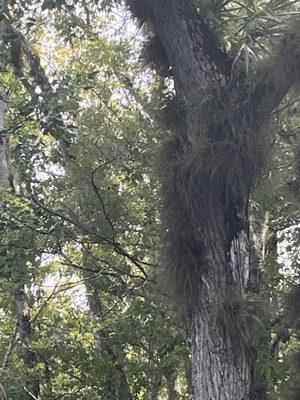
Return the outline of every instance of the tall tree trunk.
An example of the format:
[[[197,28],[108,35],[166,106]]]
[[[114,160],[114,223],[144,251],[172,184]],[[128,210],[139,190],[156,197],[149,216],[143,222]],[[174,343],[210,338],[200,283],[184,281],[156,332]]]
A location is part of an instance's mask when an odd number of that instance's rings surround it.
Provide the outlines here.
[[[193,327],[192,332],[192,371],[194,399],[226,399],[231,400],[248,399],[250,393],[252,361],[253,361],[243,337],[238,330],[242,329],[239,313],[239,301],[242,301],[247,280],[249,260],[244,232],[240,233],[239,238],[234,239],[231,244],[231,257],[229,261],[225,249],[225,228],[215,215],[215,221],[211,220],[204,235],[209,238],[210,246],[206,249],[205,256],[208,267],[201,277],[201,292],[205,295],[200,299],[199,304],[193,307],[192,314]]]
[[[9,171],[7,159],[7,152],[8,148],[7,144],[7,140],[4,136],[0,136],[0,189],[2,189],[9,188],[10,184],[9,183]],[[2,131],[4,130],[5,114],[6,104],[3,98],[4,94],[0,93],[0,130]]]
[[[185,372],[185,376],[187,387],[187,391],[189,395],[192,395],[193,391],[192,376],[192,366],[190,357],[187,355],[184,360]]]
[[[165,220],[168,231],[167,242],[169,246],[167,257],[171,267],[177,274],[178,292],[184,292],[183,299],[189,304],[191,320],[192,364],[192,380],[194,400],[202,399],[239,400],[248,398],[250,392],[252,359],[248,354],[241,335],[237,334],[237,327],[234,322],[235,315],[231,316],[232,327],[228,324],[223,314],[233,312],[231,305],[226,310],[226,301],[230,302],[233,297],[237,303],[243,295],[249,272],[249,250],[247,233],[246,212],[249,188],[241,188],[240,198],[236,201],[226,186],[227,180],[225,174],[217,170],[222,175],[212,180],[212,170],[219,165],[211,163],[209,151],[200,149],[199,137],[216,143],[214,152],[218,151],[218,142],[227,137],[224,127],[209,126],[199,105],[203,96],[212,81],[221,86],[225,85],[230,67],[230,58],[218,49],[214,36],[201,20],[193,6],[192,1],[182,0],[159,2],[147,2],[149,8],[148,13],[154,26],[155,38],[165,50],[166,61],[172,68],[177,96],[174,100],[172,113],[178,138],[168,143],[162,157],[165,174],[162,178],[165,204]]]
[[[166,262],[177,282],[177,293],[186,304],[189,311],[192,345],[192,378],[194,400],[249,400],[251,396],[255,362],[254,335],[245,328],[246,287],[251,275],[249,264],[250,257],[248,208],[251,189],[268,155],[269,138],[264,129],[270,118],[271,111],[276,107],[293,84],[299,81],[299,30],[287,35],[276,55],[258,74],[251,77],[241,74],[236,79],[234,58],[224,52],[210,28],[203,19],[193,0],[127,0],[129,7],[142,24],[146,22],[153,30],[151,38],[151,60],[161,74],[172,75],[176,94],[165,108],[166,122],[173,133],[161,156],[161,167],[162,193],[165,205],[163,214],[166,230]],[[284,79],[279,78],[286,67],[289,71]]]

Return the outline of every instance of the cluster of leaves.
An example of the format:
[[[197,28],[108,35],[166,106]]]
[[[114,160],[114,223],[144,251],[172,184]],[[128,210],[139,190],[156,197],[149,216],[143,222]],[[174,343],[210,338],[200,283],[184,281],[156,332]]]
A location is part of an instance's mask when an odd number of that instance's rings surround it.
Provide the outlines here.
[[[26,40],[35,43],[33,51],[39,55],[49,80],[48,88],[39,86],[30,78],[36,97],[26,91],[10,66],[9,50],[3,62],[2,86],[9,92],[9,106],[6,116],[5,133],[10,136],[10,162],[14,178],[13,189],[1,193],[1,285],[6,288],[1,297],[3,318],[1,355],[6,361],[0,378],[7,398],[24,399],[28,394],[28,375],[39,380],[41,395],[46,399],[67,398],[112,398],[116,368],[123,368],[133,398],[150,398],[155,376],[161,381],[161,390],[166,390],[167,383],[162,379],[175,371],[178,378],[184,373],[183,355],[188,354],[177,319],[171,308],[163,304],[163,297],[155,282],[158,249],[157,228],[158,223],[157,186],[152,167],[159,134],[148,113],[147,106],[150,93],[141,73],[139,61],[127,56],[131,38],[108,39],[105,28],[112,26],[112,21],[95,14],[89,27],[81,18],[82,2],[45,2],[39,4],[7,5],[7,18],[11,24],[18,18]],[[18,316],[14,293],[21,288],[25,292],[35,336],[26,345],[19,334],[13,334]],[[24,346],[28,346],[37,358],[29,372],[24,355]],[[99,335],[105,335],[105,344],[99,345]],[[93,25],[98,26],[100,32],[90,30]],[[23,23],[32,14],[31,24]],[[30,75],[25,62],[24,75]],[[9,43],[4,43],[4,48],[9,49]]]
[[[161,398],[167,398],[167,392],[176,389],[169,386],[170,378],[175,374],[179,398],[189,399],[189,353],[179,312],[169,304],[168,297],[157,281],[160,269],[158,254],[162,245],[159,239],[159,221],[158,186],[154,172],[156,158],[162,133],[160,125],[153,118],[153,110],[160,105],[161,80],[154,74],[145,75],[135,54],[140,45],[135,26],[131,24],[123,32],[119,28],[128,15],[123,8],[116,9],[109,1],[2,1],[2,20],[17,25],[38,55],[49,80],[47,89],[35,84],[27,61],[23,71],[29,78],[37,97],[30,94],[15,75],[11,62],[8,41],[1,41],[1,89],[7,91],[9,105],[6,115],[5,135],[10,139],[10,163],[14,180],[12,189],[1,192],[0,223],[1,234],[0,249],[0,316],[1,320],[0,379],[8,399],[23,400],[28,394],[28,376],[39,381],[41,396],[46,399],[114,399],[120,368],[125,376],[132,399],[154,399],[157,382]],[[281,183],[293,179],[292,143],[278,134],[273,162],[276,166],[284,164],[271,178],[267,175],[253,199],[253,223],[268,211],[271,216],[270,230],[264,264],[267,296],[271,297],[278,310],[282,310],[287,278],[279,265],[272,239],[278,241],[277,233],[296,224],[297,212],[288,188]],[[280,24],[277,16],[285,2],[249,2],[248,6],[233,2],[195,2],[205,13],[205,17],[237,57],[246,41],[248,47]],[[269,377],[270,391],[278,389],[279,380],[289,380],[289,369],[280,359],[296,345],[287,339],[278,357],[269,357],[269,347],[282,329],[279,311],[277,323],[272,325],[263,339],[267,343],[261,355],[261,368]],[[18,313],[14,295],[20,288],[24,291],[34,333],[29,343],[25,343],[16,329]],[[36,359],[29,372],[24,355],[26,346],[35,353]],[[287,105],[282,122],[283,132],[290,132]],[[107,7],[119,13],[119,17],[102,12]],[[299,244],[292,242],[292,253]]]

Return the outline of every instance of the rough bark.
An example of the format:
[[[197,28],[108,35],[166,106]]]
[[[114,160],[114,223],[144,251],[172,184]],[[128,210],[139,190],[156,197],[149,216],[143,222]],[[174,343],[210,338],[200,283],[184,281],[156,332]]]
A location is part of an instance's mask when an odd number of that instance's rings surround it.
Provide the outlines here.
[[[9,188],[10,184],[9,183],[9,171],[7,159],[7,139],[3,136],[1,134],[0,139],[0,188]],[[4,118],[5,114],[6,104],[4,100],[0,100],[0,131],[3,132],[4,126]],[[4,94],[0,94],[1,98],[5,95]]]
[[[191,360],[189,356],[186,356],[184,361],[185,367],[185,375],[187,386],[187,390],[189,395],[192,395],[193,390],[192,377],[192,367]]]
[[[200,179],[208,188],[202,187],[198,207],[206,206],[205,221],[193,217],[184,200],[175,206],[175,213],[184,213],[187,217],[185,231],[190,231],[189,224],[193,225],[193,234],[188,240],[195,243],[190,249],[200,272],[197,304],[192,307],[192,374],[194,399],[224,399],[237,400],[248,398],[250,392],[252,360],[247,354],[247,349],[240,336],[224,324],[222,316],[225,299],[233,293],[238,297],[243,295],[249,272],[249,251],[247,230],[234,227],[237,221],[246,220],[245,210],[248,199],[244,198],[239,216],[228,215],[223,194],[218,186],[209,188],[208,181],[210,170],[205,177]],[[184,110],[185,121],[184,128],[179,131],[183,159],[193,152],[193,147],[204,129],[199,106],[203,92],[212,80],[223,86],[228,78],[225,70],[221,68],[204,44],[207,40],[211,41],[208,29],[202,29],[203,23],[196,15],[190,2],[178,2],[173,8],[176,17],[165,10],[160,9],[158,23],[155,19],[155,30],[165,47],[174,72],[174,78],[177,96]],[[182,196],[180,188],[174,190],[175,197]],[[229,198],[229,209],[231,214],[234,207]],[[190,178],[186,175],[185,182]],[[197,199],[197,189],[194,195]],[[166,202],[169,205],[170,196]],[[228,60],[222,55],[224,61]]]
[[[159,43],[160,59],[166,64],[174,79],[177,107],[174,114],[176,139],[171,141],[164,152],[162,188],[165,205],[165,218],[170,259],[180,280],[185,281],[183,288],[191,287],[190,295],[193,299],[187,299],[190,309],[192,337],[192,377],[194,400],[250,400],[255,360],[255,350],[245,341],[240,305],[246,297],[246,288],[250,275],[250,251],[248,207],[251,188],[263,164],[265,154],[260,140],[266,136],[261,127],[269,120],[271,111],[276,107],[299,76],[299,30],[287,37],[275,56],[254,78],[250,86],[248,77],[241,77],[238,86],[232,75],[232,59],[221,50],[214,36],[197,11],[192,0],[126,0],[132,11],[142,23],[146,22],[153,30],[155,40]],[[203,108],[203,99],[208,93],[221,101],[211,102],[208,108]],[[280,75],[287,60],[290,76],[283,80]],[[228,106],[235,101],[234,109]],[[236,169],[231,167],[236,161]],[[207,146],[203,151],[203,142]],[[213,87],[216,92],[209,92]]]
[[[246,346],[238,333],[233,320],[239,316],[229,315],[234,310],[226,309],[226,297],[230,302],[230,290],[238,297],[243,293],[246,282],[246,275],[240,271],[248,270],[245,261],[247,254],[246,249],[240,249],[247,245],[241,239],[237,238],[232,242],[231,253],[235,255],[228,261],[224,239],[225,227],[216,221],[214,225],[213,221],[205,234],[211,244],[207,247],[206,255],[209,266],[206,273],[202,275],[202,286],[201,291],[204,295],[198,306],[193,309],[192,319],[193,323],[192,342],[192,371],[194,399],[225,399],[236,400],[249,398],[251,379],[251,364],[252,360],[248,353]],[[226,321],[228,317],[228,326]]]
[[[176,90],[182,104],[182,112],[188,109],[187,118],[187,133],[191,142],[194,136],[198,134],[199,122],[199,111],[198,107],[203,89],[207,88],[209,77],[217,81],[224,81],[224,76],[230,75],[231,63],[231,58],[223,53],[218,47],[213,34],[201,20],[197,14],[195,9],[190,0],[156,0],[152,1],[141,1],[140,7],[149,7],[148,14],[149,22],[153,23],[153,28],[157,39],[166,51],[166,62],[172,69]],[[137,1],[131,1],[133,9]]]

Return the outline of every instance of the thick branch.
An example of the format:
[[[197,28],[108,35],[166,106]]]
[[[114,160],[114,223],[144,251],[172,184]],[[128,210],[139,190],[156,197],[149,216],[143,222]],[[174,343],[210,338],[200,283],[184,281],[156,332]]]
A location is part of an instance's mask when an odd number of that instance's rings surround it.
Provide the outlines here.
[[[143,19],[151,24],[157,38],[165,50],[169,66],[171,66],[178,92],[181,92],[183,99],[197,98],[199,91],[207,86],[207,76],[222,80],[224,76],[229,76],[231,69],[231,58],[221,50],[214,35],[202,20],[200,16],[197,12],[191,0],[128,0],[128,3],[133,12],[143,21]],[[143,15],[140,14],[143,8]]]
[[[40,107],[38,99],[39,95],[42,98],[45,104],[49,101],[49,97],[55,96],[55,94],[44,69],[42,65],[39,57],[30,46],[22,32],[8,23],[6,23],[3,28],[2,36],[10,43],[11,61],[15,71],[15,73],[22,83],[31,97],[31,102],[35,107]],[[60,151],[63,157],[63,162],[72,158],[72,157],[68,150],[70,144],[68,139],[72,136],[72,132],[68,126],[63,122],[62,118],[58,118],[57,113],[50,114],[44,113],[47,120],[47,123],[40,121],[42,127],[55,138],[59,141]],[[25,65],[23,59],[24,55],[29,67],[29,72],[25,72]],[[37,95],[37,89],[41,89],[41,94]]]
[[[249,98],[249,108],[253,110],[255,114],[259,114],[260,118],[269,118],[270,114],[279,104],[293,86],[300,84],[300,19],[297,17],[292,27],[283,39],[274,56],[259,72],[256,78],[257,83]]]

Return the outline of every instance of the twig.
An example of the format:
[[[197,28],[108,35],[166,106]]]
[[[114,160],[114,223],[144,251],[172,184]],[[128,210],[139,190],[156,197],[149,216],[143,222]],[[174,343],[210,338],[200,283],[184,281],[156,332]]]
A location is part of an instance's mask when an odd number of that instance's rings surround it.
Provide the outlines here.
[[[32,398],[32,399],[36,400],[40,400],[36,397],[24,386],[23,388]]]
[[[31,324],[34,324],[37,319],[43,310],[47,305],[50,300],[55,296],[57,287],[58,287],[60,280],[60,278],[57,283],[56,283],[54,288],[52,292],[47,298],[41,306],[34,317],[31,321]]]
[[[92,171],[91,176],[91,183],[98,199],[101,205],[105,218],[107,221],[112,231],[115,232],[115,229],[111,220],[109,217],[105,207],[104,202],[101,196],[98,188],[95,182],[94,178],[95,172],[100,168],[98,167]]]

